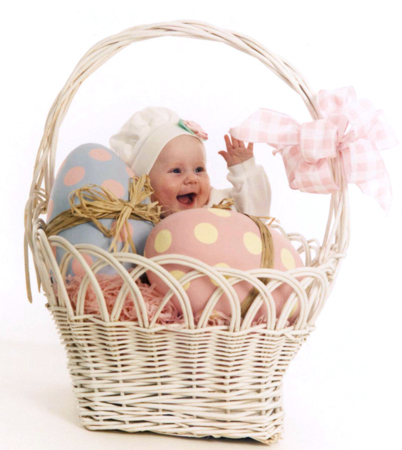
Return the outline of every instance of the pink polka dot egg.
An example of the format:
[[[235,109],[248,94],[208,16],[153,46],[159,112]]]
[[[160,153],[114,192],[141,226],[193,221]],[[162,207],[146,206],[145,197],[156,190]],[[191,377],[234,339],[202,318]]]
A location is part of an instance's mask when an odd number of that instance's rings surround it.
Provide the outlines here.
[[[261,268],[262,244],[260,232],[256,224],[246,215],[232,211],[213,208],[200,208],[175,213],[162,220],[151,232],[147,240],[145,248],[145,256],[149,258],[159,255],[172,254],[189,256],[215,267],[229,267],[245,271]],[[272,227],[268,227],[273,239],[274,253],[274,269],[284,271],[304,266],[300,256],[289,240]],[[217,283],[206,275],[193,280],[183,286],[189,297],[194,315],[203,310],[211,296],[217,288]],[[278,318],[283,307],[293,290],[289,285],[283,284],[273,291],[273,295]],[[164,268],[169,271],[177,280],[194,269],[184,264],[164,264]],[[233,286],[241,302],[247,297],[252,288],[251,284],[245,281],[241,281]],[[155,283],[157,292],[165,294],[169,291],[168,286],[153,272],[147,271],[149,282]],[[231,312],[230,303],[224,294],[215,306],[215,310],[220,311],[229,316]],[[300,308],[297,304],[293,309],[289,318],[290,323],[294,322],[298,315]],[[257,312],[256,319],[267,313],[265,304]],[[172,300],[177,308],[181,309],[179,301],[173,295]]]
[[[98,144],[83,144],[71,152],[60,167],[53,186],[48,206],[47,222],[49,222],[59,214],[70,209],[69,197],[72,192],[89,184],[100,186],[109,190],[118,198],[128,200],[130,182],[134,173],[116,154],[106,147]],[[104,250],[108,250],[113,238],[106,237],[91,221],[60,232],[59,234],[73,244],[92,244]],[[135,244],[137,253],[142,255],[146,240],[153,227],[152,223],[139,220],[129,220],[129,231]],[[82,276],[85,272],[80,262],[76,259],[72,259],[67,269],[66,275],[75,275]],[[57,262],[60,263],[65,252],[60,248],[53,247]],[[101,223],[109,229],[114,225],[115,219],[100,219]],[[84,261],[91,266],[96,259],[93,255],[83,254]],[[127,232],[124,228],[121,234],[119,248],[123,248],[123,241]],[[114,269],[106,267],[99,273],[114,273]],[[129,269],[132,265],[124,264]]]

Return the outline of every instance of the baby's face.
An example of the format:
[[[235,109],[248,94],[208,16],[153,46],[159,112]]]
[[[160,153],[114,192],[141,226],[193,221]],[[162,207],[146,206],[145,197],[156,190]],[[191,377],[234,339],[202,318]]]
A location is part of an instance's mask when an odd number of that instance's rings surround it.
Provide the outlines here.
[[[181,135],[170,141],[163,149],[151,170],[149,174],[151,185],[154,190],[152,197],[152,201],[158,201],[163,208],[163,215],[166,216],[178,211],[203,207],[208,201],[211,189],[209,177],[206,171],[206,164],[203,146],[197,138],[187,135]]]

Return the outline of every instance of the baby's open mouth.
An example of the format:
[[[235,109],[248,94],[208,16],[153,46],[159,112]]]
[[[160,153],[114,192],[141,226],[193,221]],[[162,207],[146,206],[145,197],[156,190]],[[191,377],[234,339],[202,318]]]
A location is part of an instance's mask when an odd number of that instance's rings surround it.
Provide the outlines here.
[[[196,195],[195,193],[187,193],[189,194],[179,195],[176,197],[179,202],[180,203],[184,205],[192,205],[194,202]]]

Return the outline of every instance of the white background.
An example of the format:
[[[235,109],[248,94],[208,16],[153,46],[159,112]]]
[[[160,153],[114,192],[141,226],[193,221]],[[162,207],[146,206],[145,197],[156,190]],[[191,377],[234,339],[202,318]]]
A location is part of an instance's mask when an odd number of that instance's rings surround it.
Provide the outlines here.
[[[36,153],[49,108],[79,59],[97,41],[135,25],[182,19],[199,20],[249,35],[285,58],[301,71],[315,91],[353,85],[359,98],[369,98],[387,117],[401,141],[401,32],[399,8],[394,0],[368,1],[216,1],[54,1],[16,1],[3,9],[1,20],[2,68],[0,73],[2,141],[1,185],[2,237],[0,331],[0,449],[87,448],[188,448],[249,448],[261,445],[248,440],[194,440],[145,434],[91,433],[80,426],[62,346],[51,318],[44,306],[46,298],[34,290],[33,306],[26,299],[23,266],[23,208],[28,195]],[[336,285],[312,335],[294,360],[285,378],[285,437],[273,449],[312,450],[397,448],[400,441],[401,405],[401,291],[399,287],[401,275],[401,145],[382,153],[393,183],[394,203],[388,216],[355,186],[350,187],[352,237],[350,246]],[[227,186],[225,163],[217,152],[223,149],[223,134],[261,106],[284,112],[303,122],[310,119],[304,104],[296,94],[257,60],[219,43],[188,39],[162,38],[131,45],[94,73],[81,87],[60,130],[57,166],[72,148],[87,141],[108,145],[108,140],[135,111],[147,106],[169,106],[185,118],[200,123],[210,136],[207,147],[212,182],[215,187]],[[257,161],[266,167],[273,189],[272,213],[289,230],[322,240],[330,197],[301,194],[288,188],[282,161],[261,144],[255,150]]]

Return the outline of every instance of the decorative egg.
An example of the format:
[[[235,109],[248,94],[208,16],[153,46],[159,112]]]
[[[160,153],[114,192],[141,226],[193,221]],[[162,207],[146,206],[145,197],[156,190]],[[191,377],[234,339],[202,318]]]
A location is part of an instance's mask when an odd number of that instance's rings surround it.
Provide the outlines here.
[[[157,255],[174,254],[189,256],[215,267],[230,267],[244,271],[261,268],[262,242],[259,227],[247,216],[237,212],[213,208],[201,208],[178,212],[169,216],[161,221],[152,231],[147,240],[145,248],[145,256],[149,258]],[[303,266],[300,256],[289,240],[272,227],[268,227],[273,239],[274,253],[274,269],[284,271]],[[209,299],[217,287],[216,282],[206,276],[195,279],[183,286],[189,297],[194,315],[203,310]],[[281,284],[273,293],[278,318],[282,309],[293,289],[288,284]],[[163,265],[176,279],[180,279],[183,275],[193,270],[184,264],[169,264]],[[241,302],[247,297],[252,288],[250,283],[243,281],[233,285]],[[150,282],[155,283],[157,291],[163,294],[168,293],[168,286],[156,275],[150,271],[146,273]],[[216,304],[215,309],[227,315],[231,314],[229,301],[224,294]],[[298,315],[300,307],[297,304],[289,318],[292,323]],[[257,314],[257,318],[266,313],[266,307],[264,304]],[[174,296],[172,300],[178,309],[181,305]]]
[[[97,185],[107,189],[121,199],[128,200],[130,182],[135,173],[116,154],[109,149],[99,144],[84,144],[72,151],[62,164],[57,175],[52,189],[48,207],[47,223],[48,223],[59,214],[70,209],[69,197],[72,192],[89,184]],[[113,239],[105,236],[91,221],[62,231],[58,234],[73,244],[93,244],[104,250],[108,250]],[[129,219],[129,228],[138,254],[143,254],[146,240],[154,225],[147,221]],[[68,267],[66,275],[84,275],[84,270],[79,262],[73,258]],[[57,261],[60,265],[64,252],[60,247],[54,248]],[[112,227],[115,219],[100,219],[101,223],[108,229]],[[84,259],[92,266],[96,258],[90,255],[83,254]],[[115,273],[111,267],[106,267],[98,273]],[[118,250],[122,250],[123,245],[123,235],[121,241],[118,245]]]

